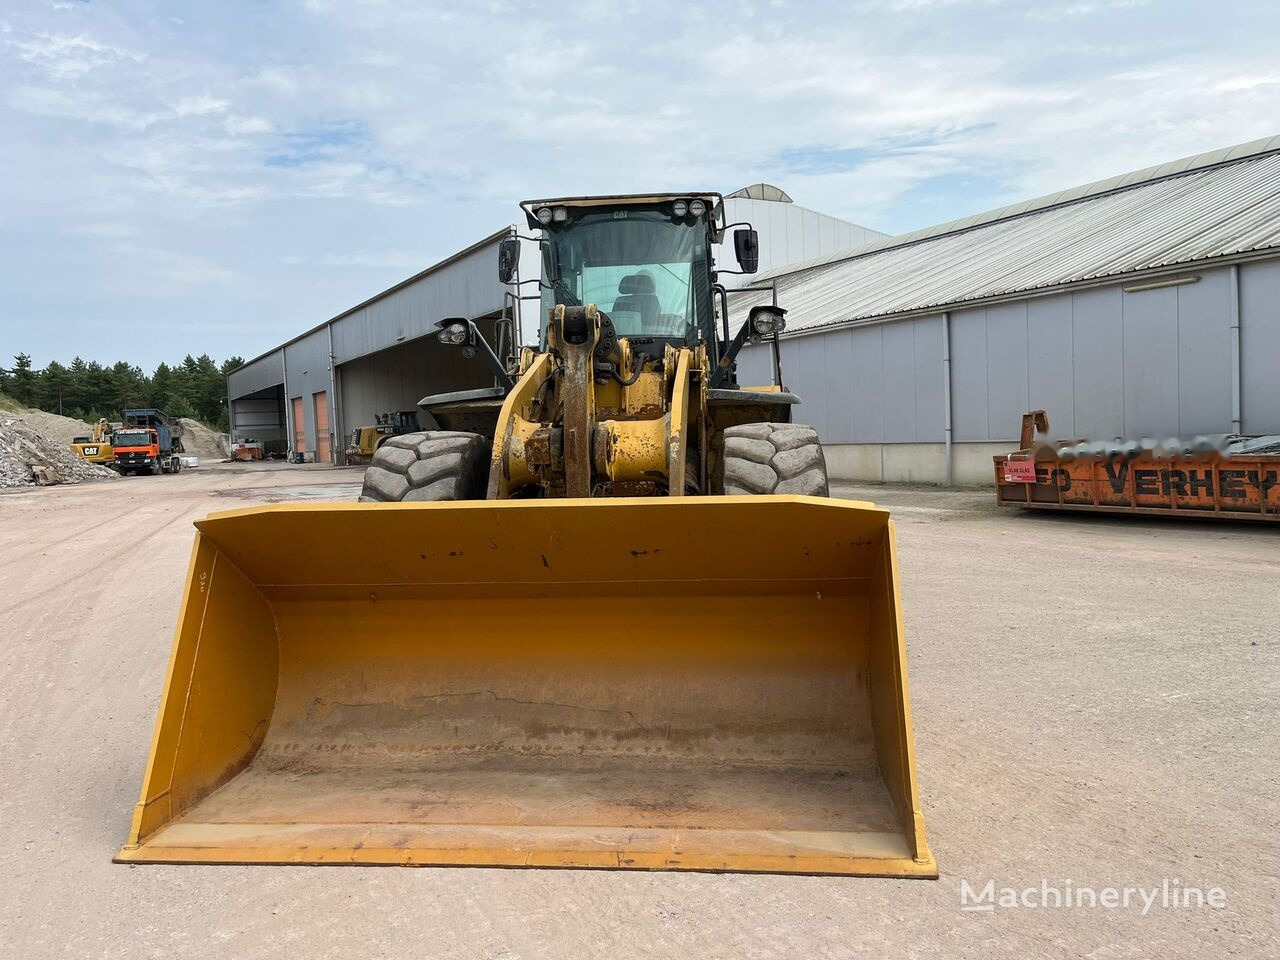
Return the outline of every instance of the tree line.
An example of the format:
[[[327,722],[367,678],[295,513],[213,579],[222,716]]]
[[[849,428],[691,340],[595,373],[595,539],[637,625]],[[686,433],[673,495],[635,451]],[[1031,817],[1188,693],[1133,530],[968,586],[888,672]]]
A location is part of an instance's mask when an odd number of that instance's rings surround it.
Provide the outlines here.
[[[27,406],[93,423],[101,418],[120,422],[126,408],[156,407],[172,417],[190,417],[225,432],[230,419],[225,405],[227,373],[244,362],[240,357],[232,357],[218,364],[205,353],[198,357],[186,356],[180,364],[160,363],[149,376],[138,366],[124,361],[108,366],[76,356],[68,366],[53,360],[42,369],[34,369],[29,355],[17,353],[11,369],[0,369],[0,392]]]

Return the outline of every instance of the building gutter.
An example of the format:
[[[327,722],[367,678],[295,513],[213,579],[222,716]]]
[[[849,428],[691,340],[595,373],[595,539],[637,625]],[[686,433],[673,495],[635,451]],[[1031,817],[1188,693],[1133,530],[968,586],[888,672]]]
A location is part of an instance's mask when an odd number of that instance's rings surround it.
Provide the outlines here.
[[[1230,332],[1231,354],[1231,403],[1232,433],[1238,435],[1242,434],[1242,403],[1241,399],[1242,381],[1241,322],[1239,272],[1238,265],[1232,264],[1230,271]]]
[[[946,486],[953,485],[953,451],[951,369],[951,361],[950,312],[945,310],[942,314],[943,355],[942,363],[944,422],[944,448],[946,479]]]

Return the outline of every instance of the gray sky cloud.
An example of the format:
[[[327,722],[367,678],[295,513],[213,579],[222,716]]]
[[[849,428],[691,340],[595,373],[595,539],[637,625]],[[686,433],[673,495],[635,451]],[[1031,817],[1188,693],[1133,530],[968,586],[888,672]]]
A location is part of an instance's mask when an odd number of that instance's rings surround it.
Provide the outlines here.
[[[37,360],[129,357],[147,366],[188,353],[253,355],[515,219],[515,202],[527,196],[709,187],[726,191],[763,179],[778,183],[801,204],[895,233],[1187,154],[1278,132],[1280,69],[1273,52],[1280,15],[1270,0],[1235,3],[1213,15],[1191,1],[873,0],[861,3],[580,3],[567,20],[562,4],[488,2],[409,5],[380,0],[200,4],[173,11],[157,0],[59,2],[17,6],[0,16],[0,240],[0,363],[21,349]]]

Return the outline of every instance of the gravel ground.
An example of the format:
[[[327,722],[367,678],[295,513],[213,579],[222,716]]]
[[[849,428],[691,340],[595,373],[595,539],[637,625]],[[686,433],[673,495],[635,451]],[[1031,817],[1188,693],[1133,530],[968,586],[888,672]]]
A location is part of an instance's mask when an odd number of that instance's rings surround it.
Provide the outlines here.
[[[209,511],[280,499],[354,498],[360,473],[321,467],[228,464],[189,474],[0,493],[0,771],[0,818],[7,836],[0,848],[0,957],[622,957],[1271,957],[1277,955],[1280,691],[1280,528],[997,512],[984,493],[845,487],[839,494],[886,502],[897,514],[923,808],[943,877],[938,881],[611,872],[452,869],[117,866],[109,861],[123,840],[142,777],[191,541],[190,521]],[[1223,909],[1000,908],[988,913],[961,911],[961,886],[1159,886],[1166,880],[1226,891]]]

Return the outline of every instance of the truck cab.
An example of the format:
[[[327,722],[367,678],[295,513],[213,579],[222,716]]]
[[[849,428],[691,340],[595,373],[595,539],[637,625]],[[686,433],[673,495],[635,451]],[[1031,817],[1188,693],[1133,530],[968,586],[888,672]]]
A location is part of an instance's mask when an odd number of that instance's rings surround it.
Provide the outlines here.
[[[178,473],[181,469],[182,444],[180,427],[161,411],[150,408],[124,410],[124,425],[116,432],[113,447],[116,459],[116,468],[124,475],[143,473],[152,474]]]

